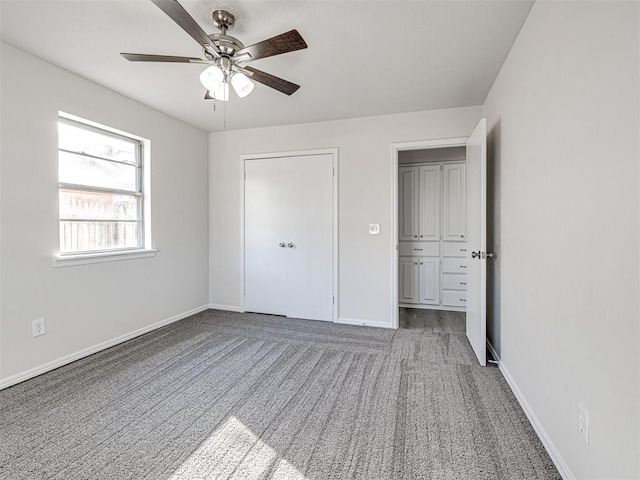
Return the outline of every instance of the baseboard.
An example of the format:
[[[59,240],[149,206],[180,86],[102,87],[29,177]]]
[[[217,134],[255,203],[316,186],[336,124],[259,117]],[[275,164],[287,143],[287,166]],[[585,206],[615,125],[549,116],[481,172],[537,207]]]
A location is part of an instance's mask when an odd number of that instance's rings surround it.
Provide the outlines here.
[[[208,308],[211,309],[226,311],[235,312],[242,312],[241,308],[238,306],[229,305],[217,304],[209,304]]]
[[[185,318],[208,309],[210,305],[204,305],[147,326],[87,348],[53,361],[44,364],[4,379],[0,380],[0,390],[22,382],[80,359],[147,333]]]
[[[500,361],[500,357],[497,353],[495,349],[489,339],[487,337],[486,341],[487,347],[494,361],[495,360],[499,365]]]
[[[524,396],[518,387],[515,381],[504,364],[497,355],[491,343],[487,341],[489,349],[494,357],[498,362],[499,369],[509,385],[546,450],[560,474],[564,480],[575,480],[575,477],[540,423]]]
[[[342,324],[362,326],[381,328],[386,328],[390,329],[394,327],[389,323],[380,322],[374,321],[353,319],[343,318],[339,318],[335,323]]]

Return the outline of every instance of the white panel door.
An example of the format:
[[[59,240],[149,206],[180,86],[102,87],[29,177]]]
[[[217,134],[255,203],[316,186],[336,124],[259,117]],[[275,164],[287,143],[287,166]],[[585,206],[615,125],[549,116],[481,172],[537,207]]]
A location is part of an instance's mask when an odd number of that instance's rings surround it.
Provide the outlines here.
[[[419,258],[419,303],[424,304],[432,304],[436,305],[440,303],[439,292],[440,291],[439,284],[440,270],[439,266],[440,262],[438,258],[427,258]]]
[[[424,166],[419,167],[419,214],[420,218],[419,227],[419,240],[440,240],[440,165]]]
[[[417,240],[419,235],[418,228],[419,221],[418,206],[419,196],[418,191],[419,187],[418,178],[418,167],[400,167],[398,172],[399,180],[399,241],[408,241]]]
[[[286,233],[287,249],[287,316],[306,319],[332,321],[333,317],[333,156],[329,154],[292,157],[287,158],[287,229]]]
[[[287,250],[286,246],[286,211],[287,199],[285,178],[288,159],[282,158],[245,161],[245,302],[244,306],[246,311],[281,315],[286,315]]]
[[[245,310],[315,320],[333,321],[333,155],[327,154],[292,157],[245,160]]]
[[[481,366],[486,366],[486,206],[487,164],[486,155],[486,119],[481,119],[479,123],[467,141],[466,152],[466,177],[467,191],[466,197],[468,259],[467,257],[466,334]]]
[[[465,222],[465,164],[443,164],[443,193],[444,191],[443,226],[444,230],[443,235],[443,240],[464,240],[466,227]]]

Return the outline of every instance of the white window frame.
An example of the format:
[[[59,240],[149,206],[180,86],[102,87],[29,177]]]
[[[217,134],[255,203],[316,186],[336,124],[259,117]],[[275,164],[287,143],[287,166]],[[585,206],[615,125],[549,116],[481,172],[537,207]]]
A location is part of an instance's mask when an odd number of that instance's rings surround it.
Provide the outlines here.
[[[137,258],[154,257],[157,251],[151,247],[150,208],[150,189],[149,158],[150,142],[143,138],[124,132],[72,115],[59,111],[58,123],[65,123],[103,135],[134,142],[136,146],[136,179],[136,189],[131,191],[71,184],[58,182],[58,199],[60,189],[94,192],[132,195],[138,197],[137,228],[138,246],[132,247],[72,252],[61,252],[60,235],[61,222],[66,220],[58,216],[58,254],[54,259],[54,267],[61,267]],[[100,160],[131,164],[110,159],[88,155],[89,156]],[[58,147],[58,152],[62,151],[87,156],[86,153],[63,150]]]

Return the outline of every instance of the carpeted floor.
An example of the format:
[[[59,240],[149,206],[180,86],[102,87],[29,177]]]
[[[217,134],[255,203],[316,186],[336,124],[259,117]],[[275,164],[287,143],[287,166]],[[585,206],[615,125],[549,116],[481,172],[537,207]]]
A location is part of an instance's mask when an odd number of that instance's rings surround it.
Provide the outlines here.
[[[400,312],[402,328],[397,331],[339,325],[256,314],[239,314],[209,310],[0,392],[0,478],[13,480],[138,479],[164,480],[259,479],[559,479],[559,475],[497,368],[479,367],[464,334],[464,314],[408,310]]]

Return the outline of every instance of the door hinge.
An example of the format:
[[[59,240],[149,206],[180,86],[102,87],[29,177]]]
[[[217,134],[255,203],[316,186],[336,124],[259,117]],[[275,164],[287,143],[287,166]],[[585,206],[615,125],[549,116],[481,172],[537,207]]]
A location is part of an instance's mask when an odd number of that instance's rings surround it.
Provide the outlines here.
[[[332,298],[332,302],[335,306],[335,296],[333,296]]]
[[[246,170],[244,173],[244,179],[246,182],[247,175]]]
[[[332,170],[332,176],[335,176],[335,167],[333,167]]]

